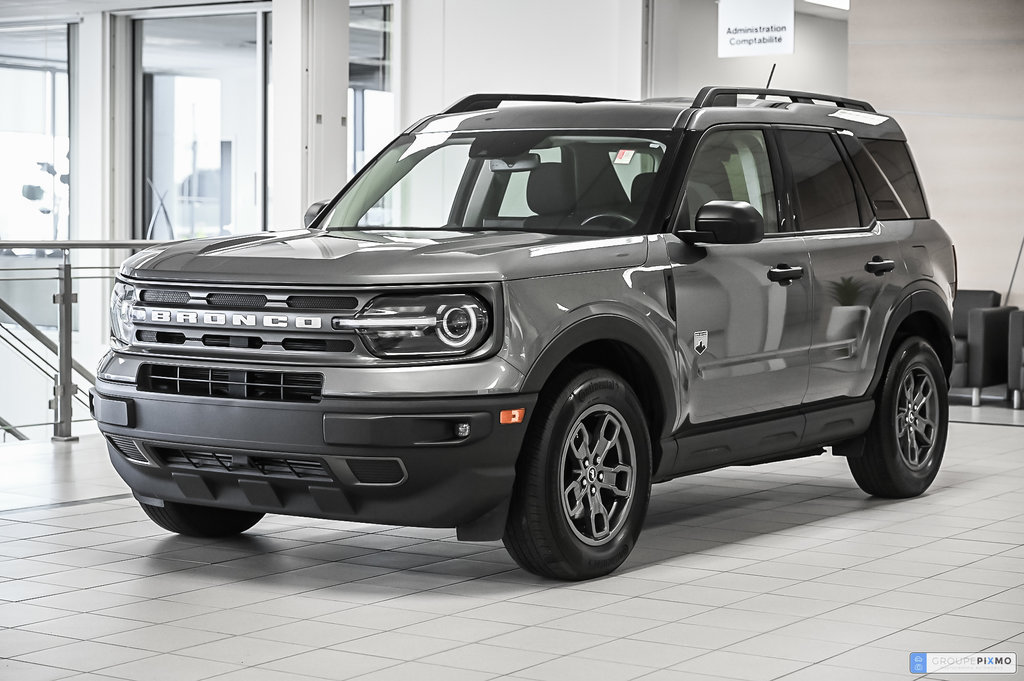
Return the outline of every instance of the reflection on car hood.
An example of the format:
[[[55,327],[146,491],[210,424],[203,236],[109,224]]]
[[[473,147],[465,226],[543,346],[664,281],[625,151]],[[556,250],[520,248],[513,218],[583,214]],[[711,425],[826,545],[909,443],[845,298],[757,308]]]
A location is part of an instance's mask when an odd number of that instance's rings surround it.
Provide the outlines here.
[[[608,237],[577,236],[516,232],[461,232],[430,230],[325,232],[304,230],[235,237],[179,241],[147,249],[127,259],[120,270],[124,276],[149,280],[219,282],[241,285],[258,283],[275,284],[362,285],[498,281],[586,271],[640,266],[646,260],[648,236]]]

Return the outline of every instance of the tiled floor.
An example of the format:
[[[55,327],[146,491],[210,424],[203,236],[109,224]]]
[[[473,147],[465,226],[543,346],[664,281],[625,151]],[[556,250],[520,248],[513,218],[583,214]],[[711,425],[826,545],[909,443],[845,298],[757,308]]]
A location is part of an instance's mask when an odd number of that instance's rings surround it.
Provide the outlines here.
[[[642,542],[626,565],[610,578],[572,585],[544,581],[517,570],[500,544],[457,543],[451,532],[268,517],[243,537],[229,541],[198,541],[169,535],[147,521],[110,469],[98,437],[91,436],[74,445],[22,444],[0,446],[0,646],[0,680],[111,679],[248,681],[321,679],[473,681],[477,679],[698,681],[723,679],[809,681],[909,679],[910,652],[1015,652],[1024,663],[1024,429],[1004,426],[953,424],[944,468],[927,496],[899,502],[868,499],[855,487],[843,461],[827,456],[750,468],[736,468],[657,485]],[[963,675],[932,676],[953,681],[971,679]]]

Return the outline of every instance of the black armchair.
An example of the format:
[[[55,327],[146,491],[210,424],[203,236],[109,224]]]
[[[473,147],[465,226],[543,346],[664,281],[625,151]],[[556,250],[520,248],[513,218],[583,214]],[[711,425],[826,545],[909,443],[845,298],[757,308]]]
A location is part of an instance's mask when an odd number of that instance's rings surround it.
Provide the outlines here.
[[[954,363],[950,381],[950,386],[972,388],[972,406],[979,406],[982,388],[1002,384],[1007,377],[1008,337],[1010,316],[1016,307],[999,307],[1001,297],[998,292],[978,290],[959,290],[956,295],[953,307]]]
[[[1024,311],[1019,310],[1011,313],[1009,323],[1008,374],[1008,389],[1012,394],[1012,402],[1014,410],[1022,408],[1022,392],[1024,392]]]

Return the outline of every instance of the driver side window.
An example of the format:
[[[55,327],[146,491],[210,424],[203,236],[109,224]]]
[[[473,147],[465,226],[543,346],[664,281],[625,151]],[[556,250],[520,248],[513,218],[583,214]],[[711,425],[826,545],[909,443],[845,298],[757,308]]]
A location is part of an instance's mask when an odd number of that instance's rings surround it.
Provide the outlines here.
[[[703,205],[712,200],[743,201],[751,204],[763,217],[765,234],[779,232],[775,197],[769,160],[763,133],[759,130],[724,130],[707,134],[698,147],[687,175],[679,221],[679,228],[695,229],[696,214]]]

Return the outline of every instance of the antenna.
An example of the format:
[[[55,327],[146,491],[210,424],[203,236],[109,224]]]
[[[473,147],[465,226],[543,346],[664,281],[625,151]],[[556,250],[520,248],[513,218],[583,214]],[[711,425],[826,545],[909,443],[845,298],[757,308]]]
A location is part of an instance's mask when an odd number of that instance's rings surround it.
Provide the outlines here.
[[[769,91],[771,83],[777,64],[778,63],[773,63],[773,64],[768,80],[764,89]],[[762,93],[757,96],[756,99],[766,99],[766,93]]]

